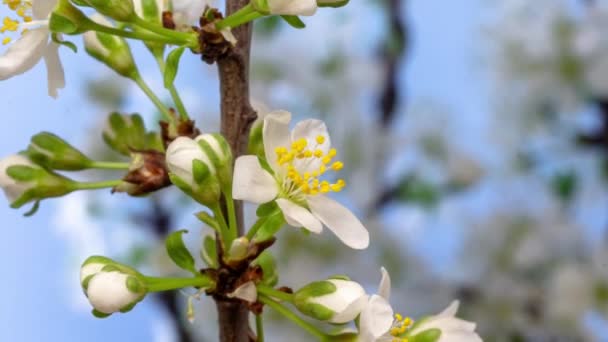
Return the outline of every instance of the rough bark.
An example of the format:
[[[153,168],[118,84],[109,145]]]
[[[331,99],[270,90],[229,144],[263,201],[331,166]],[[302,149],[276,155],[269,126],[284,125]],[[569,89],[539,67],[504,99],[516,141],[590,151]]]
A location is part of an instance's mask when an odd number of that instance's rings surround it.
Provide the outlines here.
[[[234,29],[233,33],[238,41],[237,45],[231,53],[217,62],[219,70],[221,99],[221,132],[230,144],[235,159],[246,152],[249,128],[256,116],[249,102],[249,61],[252,33],[252,24],[247,24]],[[219,319],[219,337],[221,342],[249,342],[248,308],[241,302],[215,298]],[[225,16],[227,16],[248,4],[249,0],[227,0]],[[239,235],[243,235],[242,205],[238,201],[236,205]]]

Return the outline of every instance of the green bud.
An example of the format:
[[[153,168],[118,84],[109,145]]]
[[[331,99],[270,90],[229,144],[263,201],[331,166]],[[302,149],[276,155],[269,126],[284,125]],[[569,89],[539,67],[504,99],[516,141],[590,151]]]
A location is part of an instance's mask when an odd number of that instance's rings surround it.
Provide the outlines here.
[[[122,76],[129,78],[133,78],[139,73],[132,56],[128,43],[122,38],[117,36],[95,31],[89,31],[84,34],[84,39],[85,49],[89,55],[108,66]],[[106,26],[111,26],[113,25],[102,16],[97,14],[92,17],[97,23]]]
[[[162,26],[162,13],[166,8],[163,0],[133,0],[134,9],[137,15],[138,16],[146,21]],[[144,42],[147,48],[156,56],[162,56],[165,46],[163,43],[155,42]],[[138,31],[146,31],[138,26],[132,26],[133,30]]]
[[[81,3],[83,2],[87,5],[94,8],[100,13],[116,20],[124,22],[128,22],[132,21],[135,16],[135,12],[134,7],[132,0],[82,0]]]
[[[329,279],[324,281],[319,281],[311,283],[298,290],[294,295],[294,305],[304,314],[319,320],[340,324],[349,322],[355,319],[366,304],[366,299],[365,290],[357,283],[352,281],[339,279]]]
[[[228,256],[230,261],[237,261],[245,259],[248,255],[249,245],[249,239],[246,237],[239,237],[233,241],[230,247]]]
[[[11,203],[11,208],[19,208],[25,204],[30,202],[39,201],[43,199],[63,196],[75,190],[73,181],[60,175],[36,165],[24,155],[14,155],[0,160],[0,184],[6,196]]]
[[[156,132],[147,132],[143,120],[139,114],[124,115],[114,112],[109,115],[107,122],[102,134],[103,138],[107,145],[115,151],[130,157],[133,151],[152,150],[159,151],[163,151],[160,135]]]
[[[61,33],[72,35],[83,33],[91,29],[93,22],[81,11],[77,8],[68,0],[59,0],[49,19],[49,28],[52,32]]]
[[[89,168],[92,161],[81,152],[71,145],[59,137],[51,133],[43,132],[32,137],[31,142],[27,150],[27,156],[35,163],[49,169],[75,171]]]

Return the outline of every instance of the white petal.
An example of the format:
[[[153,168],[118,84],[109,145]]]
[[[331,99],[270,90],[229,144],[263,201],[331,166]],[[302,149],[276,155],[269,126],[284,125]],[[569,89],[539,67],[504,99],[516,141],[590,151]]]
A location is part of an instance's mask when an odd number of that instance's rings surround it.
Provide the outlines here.
[[[283,15],[295,15],[310,16],[314,14],[317,9],[317,5],[316,0],[268,0],[269,9],[272,14]]]
[[[458,310],[459,306],[459,301],[455,300],[445,309],[439,314],[438,313],[437,317],[454,317],[456,314]]]
[[[278,169],[276,152],[275,151],[277,147],[284,147],[289,148],[290,143],[289,136],[289,123],[291,119],[291,113],[284,111],[274,111],[267,114],[264,119],[263,134],[263,141],[266,158],[269,165],[276,172]]]
[[[372,342],[386,333],[391,328],[393,321],[393,311],[389,303],[383,297],[376,295],[372,295],[367,305],[361,313],[360,320],[360,331],[362,338],[371,339]]]
[[[59,0],[31,0],[32,6],[32,11],[35,19],[46,19],[50,14],[56,5]]]
[[[378,291],[378,294],[387,300],[389,300],[391,289],[391,281],[390,276],[386,269],[383,266],[381,269],[381,273],[382,275]]]
[[[4,80],[23,73],[34,67],[43,56],[47,45],[49,32],[47,28],[39,28],[31,30],[24,34],[8,48],[4,54],[0,58],[0,80]]]
[[[215,172],[214,166],[209,159],[197,142],[187,137],[179,137],[168,145],[166,153],[166,160],[169,171],[176,175],[192,187],[194,187],[195,183],[193,175],[193,162],[195,159],[204,162],[211,172]]]
[[[323,195],[308,196],[308,204],[313,214],[331,230],[344,243],[348,246],[354,249],[364,249],[368,247],[369,243],[369,233],[359,220],[346,208],[337,202]]]
[[[58,53],[59,45],[53,42],[49,42],[44,54],[44,59],[46,66],[47,70],[48,92],[49,96],[56,98],[58,95],[58,89],[62,89],[65,87],[65,83],[64,70],[60,61]]]
[[[300,139],[306,139],[308,148],[313,150],[320,149],[325,155],[331,149],[331,143],[327,128],[323,121],[314,119],[310,119],[298,122],[291,133],[291,141],[296,141]],[[294,160],[294,166],[300,173],[311,172],[318,170],[322,163],[320,159],[316,158],[308,158],[304,159],[298,159]],[[323,136],[324,140],[323,144],[318,144],[316,140],[317,136]]]
[[[0,185],[10,203],[12,203],[21,197],[25,191],[27,191],[31,186],[30,182],[18,182],[7,175],[6,171],[9,167],[18,165],[29,166],[35,166],[27,157],[20,155],[13,155],[0,160]]]
[[[303,207],[287,199],[280,198],[276,200],[276,202],[280,208],[288,224],[295,227],[303,227],[308,230],[314,233],[321,233],[322,229],[322,224],[310,211]]]
[[[237,159],[235,163],[233,183],[233,198],[261,204],[273,200],[277,195],[279,190],[276,180],[265,170],[261,166],[256,156],[242,156]]]
[[[227,295],[231,298],[238,298],[244,300],[248,302],[253,303],[257,301],[257,289],[255,285],[252,281],[250,281],[240,286],[233,292]]]
[[[88,285],[87,294],[89,301],[96,310],[103,313],[110,314],[118,311],[132,303],[138,299],[139,295],[130,291],[127,287],[126,283],[129,275],[114,271],[112,272],[100,272],[93,276]]]
[[[480,336],[477,333],[460,331],[458,332],[452,332],[445,334],[442,333],[440,337],[436,342],[483,342]]]

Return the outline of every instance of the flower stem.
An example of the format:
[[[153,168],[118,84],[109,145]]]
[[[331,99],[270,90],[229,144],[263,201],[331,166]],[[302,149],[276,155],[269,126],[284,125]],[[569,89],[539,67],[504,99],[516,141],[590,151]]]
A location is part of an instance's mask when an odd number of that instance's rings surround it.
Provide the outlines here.
[[[237,227],[237,220],[234,201],[232,197],[232,189],[227,189],[223,192],[226,200],[226,204],[228,217],[228,222],[231,238],[234,239],[238,236]]]
[[[106,26],[96,23],[91,23],[90,30],[109,34],[126,38],[135,39],[148,42],[154,42],[167,44],[171,44],[181,46],[186,44],[190,42],[182,39],[176,39],[172,37],[168,37],[144,32],[138,32],[119,29],[112,27]],[[197,45],[192,45],[188,44],[188,46],[194,47]]]
[[[73,182],[72,184],[75,190],[92,190],[99,189],[110,188],[114,187],[118,185],[123,181],[121,180],[107,180],[109,181],[91,182]]]
[[[189,116],[181,98],[179,94],[176,89],[174,84],[172,84],[166,89],[168,89],[175,105],[178,112],[181,118],[185,120],[189,119]],[[165,62],[162,55],[154,54],[155,59],[157,63],[162,74],[164,75],[165,69]]]
[[[220,235],[223,242],[224,249],[227,250],[230,248],[232,241],[232,235],[229,228],[227,224],[221,208],[218,203],[211,208],[213,212],[220,229]]]
[[[191,33],[180,32],[168,29],[161,26],[145,20],[135,15],[134,24],[154,33],[159,35],[168,37],[177,40],[181,40],[190,44],[187,45],[195,48],[198,44],[197,38],[195,34]]]
[[[187,287],[194,287],[198,288],[205,287],[209,287],[212,283],[208,277],[200,276],[201,277],[189,278],[165,278],[149,277],[145,277],[148,289],[151,292],[157,292],[173,290],[182,288]]]
[[[257,290],[259,294],[272,298],[276,298],[277,299],[288,302],[292,302],[293,300],[293,294],[288,293],[278,290],[266,285],[260,284],[257,286]]]
[[[281,304],[265,296],[260,296],[259,301],[266,305],[270,307],[277,312],[281,314],[294,323],[298,325],[312,335],[316,337],[321,341],[328,341],[330,337],[316,327],[298,316]]]
[[[264,14],[258,13],[250,3],[233,14],[216,23],[216,27],[219,31],[225,28],[233,28],[251,21],[264,16]]]
[[[251,241],[255,236],[259,229],[263,226],[266,221],[268,217],[269,216],[266,216],[259,218],[249,230],[247,233],[246,237]]]
[[[99,169],[120,170],[128,170],[130,166],[130,163],[116,162],[115,162],[92,161],[90,165],[89,166],[90,168]]]
[[[263,320],[263,316],[260,312],[260,314],[256,315],[256,326],[257,338],[257,342],[264,342],[264,335]]]
[[[138,72],[131,77],[132,79],[148,97],[155,105],[159,111],[160,111],[164,118],[170,122],[175,121],[169,110],[162,102],[154,93],[145,82],[142,78]]]

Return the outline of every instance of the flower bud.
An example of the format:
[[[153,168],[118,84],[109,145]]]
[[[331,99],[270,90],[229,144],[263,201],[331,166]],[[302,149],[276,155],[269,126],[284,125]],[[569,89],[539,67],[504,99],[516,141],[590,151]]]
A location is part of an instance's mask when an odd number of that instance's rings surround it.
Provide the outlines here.
[[[229,260],[233,260],[236,261],[245,259],[248,255],[249,243],[249,239],[246,237],[240,237],[232,241],[229,251]]]
[[[29,202],[40,200],[46,198],[63,196],[71,192],[75,189],[71,180],[45,169],[35,164],[29,159],[22,155],[13,155],[0,160],[0,184],[7,198],[11,203],[11,208],[18,208]]]
[[[233,161],[231,148],[225,138],[220,133],[215,133],[211,134],[203,134],[198,136],[195,140],[201,147],[215,168],[218,179],[222,188],[231,192],[232,187],[233,167],[232,169]]]
[[[147,132],[143,119],[139,114],[134,114],[128,115],[115,112],[109,115],[104,129],[102,135],[103,139],[108,146],[115,151],[123,155],[132,157],[133,151],[151,150],[160,151],[164,150],[160,136],[157,132]]]
[[[162,26],[162,14],[165,9],[165,1],[161,0],[133,0],[134,9],[136,14],[141,18],[149,22]],[[163,43],[155,42],[147,42],[143,42],[146,46],[153,54],[161,56],[164,50],[165,45]],[[134,26],[133,29],[136,30],[142,30],[138,26]]]
[[[81,0],[89,6],[94,8],[100,13],[104,15],[119,21],[128,22],[134,19],[135,13],[134,6],[132,0]]]
[[[37,164],[49,169],[74,171],[86,169],[89,167],[92,161],[81,152],[71,145],[59,137],[51,133],[43,132],[33,136],[27,150],[27,154],[30,159]]]
[[[253,0],[252,4],[255,10],[263,14],[285,15],[304,16],[309,16],[314,15],[317,9],[317,4],[316,0],[299,0],[295,1],[289,0]]]
[[[89,301],[94,308],[93,313],[99,317],[106,317],[111,314],[117,312],[128,312],[140,301],[144,298],[147,293],[147,288],[145,280],[141,274],[135,270],[105,257],[93,256],[86,260],[81,267],[81,284]]]
[[[326,321],[339,324],[351,321],[357,317],[365,305],[367,297],[363,288],[358,283],[344,279],[330,279],[322,281],[314,282],[303,287],[294,294],[294,304],[302,313],[322,321]]]
[[[128,78],[132,78],[137,74],[137,69],[128,44],[123,38],[114,35],[93,31],[84,32],[84,39],[85,49],[89,55],[103,63],[121,75]],[[103,16],[96,14],[91,18],[100,25],[111,26],[113,25]]]
[[[92,24],[91,20],[68,0],[59,0],[49,19],[49,27],[52,32],[69,34],[71,35],[80,34],[87,31],[91,28]]]
[[[166,161],[170,174],[171,181],[183,191],[199,202],[205,205],[215,205],[219,200],[221,194],[215,166],[203,149],[195,140],[185,137],[178,137],[168,146],[166,154]]]

